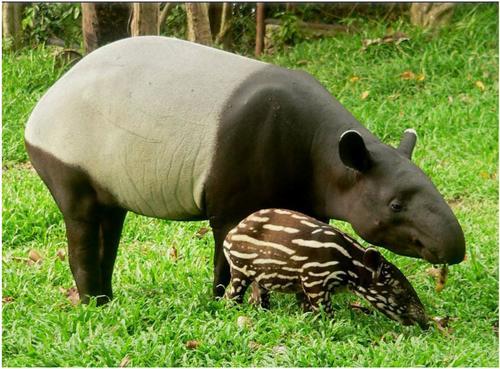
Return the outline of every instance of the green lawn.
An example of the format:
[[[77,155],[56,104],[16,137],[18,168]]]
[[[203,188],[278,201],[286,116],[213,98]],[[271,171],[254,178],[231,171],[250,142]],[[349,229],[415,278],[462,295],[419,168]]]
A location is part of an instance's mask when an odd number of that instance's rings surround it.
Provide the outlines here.
[[[498,367],[498,6],[490,5],[459,5],[451,26],[437,35],[420,31],[403,22],[391,24],[392,28],[406,33],[411,39],[398,45],[371,46],[364,52],[360,41],[384,36],[388,25],[375,22],[364,22],[359,34],[306,42],[277,55],[264,58],[276,64],[306,70],[315,76],[364,124],[386,143],[396,145],[404,128],[416,128],[420,136],[413,159],[433,180],[457,214],[467,239],[467,260],[450,268],[449,280],[441,293],[435,293],[433,280],[426,272],[428,263],[384,252],[410,279],[431,316],[450,316],[452,331],[446,336],[434,327],[425,332],[416,327],[403,327],[379,314],[368,315],[349,309],[348,304],[358,299],[346,293],[335,297],[336,317],[333,321],[322,315],[302,314],[291,295],[272,295],[272,311],[266,312],[248,305],[233,308],[226,301],[214,302],[211,297],[213,240],[210,233],[198,239],[196,233],[206,222],[176,222],[155,220],[128,214],[114,274],[115,300],[104,307],[73,305],[61,290],[74,286],[67,260],[56,257],[58,249],[67,250],[61,215],[41,181],[28,165],[22,139],[24,125],[36,101],[63,72],[55,67],[50,49],[24,50],[15,55],[3,53],[3,222],[2,280],[3,298],[2,366],[118,366],[126,356],[130,366],[463,366]],[[30,265],[24,260],[33,248],[44,258],[37,265]],[[239,327],[236,320],[241,316],[249,317],[250,326]],[[168,249],[174,247],[179,251],[177,261],[170,258]],[[190,340],[198,341],[197,349],[189,349],[184,345]],[[348,225],[331,222],[351,232]]]

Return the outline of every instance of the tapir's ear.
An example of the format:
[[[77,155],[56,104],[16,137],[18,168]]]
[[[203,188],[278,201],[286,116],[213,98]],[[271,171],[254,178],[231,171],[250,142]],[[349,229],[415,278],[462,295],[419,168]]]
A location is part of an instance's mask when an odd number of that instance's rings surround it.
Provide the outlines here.
[[[363,139],[359,132],[355,130],[348,130],[341,135],[339,141],[339,153],[341,161],[348,167],[363,172],[369,169],[371,165],[371,160],[370,155],[366,147]]]
[[[375,272],[377,272],[381,263],[382,263],[382,257],[381,255],[376,249],[372,248],[368,248],[365,252],[363,258],[363,264],[367,267]]]
[[[400,144],[397,150],[403,155],[409,159],[411,160],[412,153],[416,143],[417,138],[417,134],[415,130],[410,128],[405,130],[403,136],[402,136]]]

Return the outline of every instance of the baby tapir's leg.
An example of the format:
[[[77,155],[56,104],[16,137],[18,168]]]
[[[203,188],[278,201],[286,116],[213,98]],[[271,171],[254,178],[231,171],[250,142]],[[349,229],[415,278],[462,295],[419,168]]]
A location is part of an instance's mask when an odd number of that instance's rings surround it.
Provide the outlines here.
[[[268,290],[261,286],[256,282],[254,281],[251,286],[252,288],[251,295],[248,301],[251,304],[255,305],[259,305],[264,309],[270,310],[268,309],[270,309],[269,290]]]
[[[270,308],[270,295],[269,290],[257,284],[258,292],[260,295],[260,306],[264,309],[269,310]]]
[[[231,272],[231,281],[230,279],[231,287],[226,294],[227,298],[232,300],[238,303],[242,303],[244,295],[247,289],[251,282],[251,281],[247,276],[240,272],[236,270],[232,269]]]
[[[303,307],[304,311],[318,311],[321,304],[324,308],[325,312],[333,317],[333,311],[331,305],[330,299],[330,295],[327,290],[323,286],[322,281],[307,281],[306,279],[302,279],[302,287],[306,298],[303,299]]]

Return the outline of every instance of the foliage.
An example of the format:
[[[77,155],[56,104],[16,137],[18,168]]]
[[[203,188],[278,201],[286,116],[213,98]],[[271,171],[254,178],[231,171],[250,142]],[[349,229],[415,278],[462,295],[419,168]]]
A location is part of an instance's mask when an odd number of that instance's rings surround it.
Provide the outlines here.
[[[24,8],[22,23],[22,28],[26,43],[33,45],[42,43],[46,43],[49,38],[56,37],[63,40],[66,46],[75,44],[80,45],[82,36],[81,29],[81,8],[80,3],[32,3]]]
[[[413,28],[404,22],[365,22],[358,34],[301,43],[286,53],[267,57],[267,61],[287,67],[306,70],[313,75],[365,125],[386,143],[396,145],[404,128],[414,127],[420,135],[413,159],[432,179],[451,205],[463,227],[467,242],[467,260],[450,268],[448,280],[442,293],[436,293],[433,279],[425,273],[429,265],[423,261],[397,256],[384,250],[384,256],[399,267],[410,279],[431,316],[451,316],[452,332],[446,337],[434,327],[424,333],[417,327],[402,327],[379,314],[365,315],[346,308],[356,298],[345,293],[334,297],[336,316],[334,321],[322,315],[302,314],[291,295],[272,294],[272,311],[265,312],[245,304],[237,308],[211,299],[213,241],[210,233],[201,238],[196,237],[197,229],[208,226],[206,222],[166,222],[129,214],[126,221],[113,281],[117,298],[105,307],[73,306],[62,292],[74,284],[66,258],[63,262],[55,254],[66,247],[64,223],[47,189],[26,162],[22,139],[23,127],[35,102],[62,72],[55,68],[50,53],[41,48],[3,56],[3,161],[10,164],[3,170],[3,316],[2,365],[8,366],[117,366],[127,356],[132,367],[161,366],[286,366],[290,367],[371,366],[431,366],[498,367],[498,6],[492,5],[460,5],[452,25],[436,36]],[[411,40],[398,45],[390,44],[361,50],[362,39],[382,37],[389,26],[407,34]],[[43,258],[38,264],[30,265],[25,261],[31,248],[39,251]],[[238,316],[247,316],[253,324],[249,327],[238,327]],[[199,341],[197,349],[187,349],[185,343],[191,340]],[[176,259],[168,257],[168,249],[174,247],[179,251]],[[340,222],[331,222],[350,233],[353,229]]]
[[[175,4],[169,12],[166,19],[166,25],[162,27],[161,31],[161,35],[185,39],[187,30],[187,18],[185,10],[183,4]]]
[[[292,13],[287,12],[277,13],[278,18],[282,21],[279,32],[275,33],[274,41],[274,45],[278,46],[282,45],[291,44],[293,45],[303,39],[303,36],[298,26],[299,20],[298,16]]]

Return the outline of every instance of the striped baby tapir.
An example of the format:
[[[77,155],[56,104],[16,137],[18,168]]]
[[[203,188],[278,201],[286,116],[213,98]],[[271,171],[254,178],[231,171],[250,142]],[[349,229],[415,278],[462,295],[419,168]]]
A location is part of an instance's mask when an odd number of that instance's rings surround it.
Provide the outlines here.
[[[70,266],[83,303],[96,296],[98,305],[112,298],[112,275],[123,225],[127,212],[163,219],[187,221],[209,219],[215,241],[213,294],[222,297],[230,276],[222,245],[228,231],[247,215],[259,209],[274,207],[293,209],[326,221],[331,218],[348,221],[357,234],[370,243],[385,247],[399,254],[421,258],[433,263],[457,263],[463,260],[465,249],[463,232],[455,216],[431,181],[410,159],[417,138],[414,130],[407,130],[397,148],[384,144],[357,121],[314,77],[303,71],[291,70],[190,42],[157,36],[147,36],[124,39],[99,48],[82,59],[54,84],[39,101],[28,120],[25,132],[26,148],[33,166],[49,189],[64,218],[68,242]]]
[[[428,328],[428,320],[424,307],[412,286],[399,269],[388,261],[374,248],[365,249],[351,237],[327,224],[298,212],[284,209],[264,209],[251,214],[229,232],[224,242],[224,252],[229,263],[231,272],[231,286],[227,293],[227,297],[241,303],[245,292],[249,285],[254,282],[260,292],[260,303],[262,307],[269,308],[269,291],[276,291],[296,294],[306,310],[317,310],[322,304],[326,312],[333,315],[331,304],[332,295],[337,291],[346,287],[358,295],[363,297],[388,317],[405,325],[418,324],[423,328]]]

